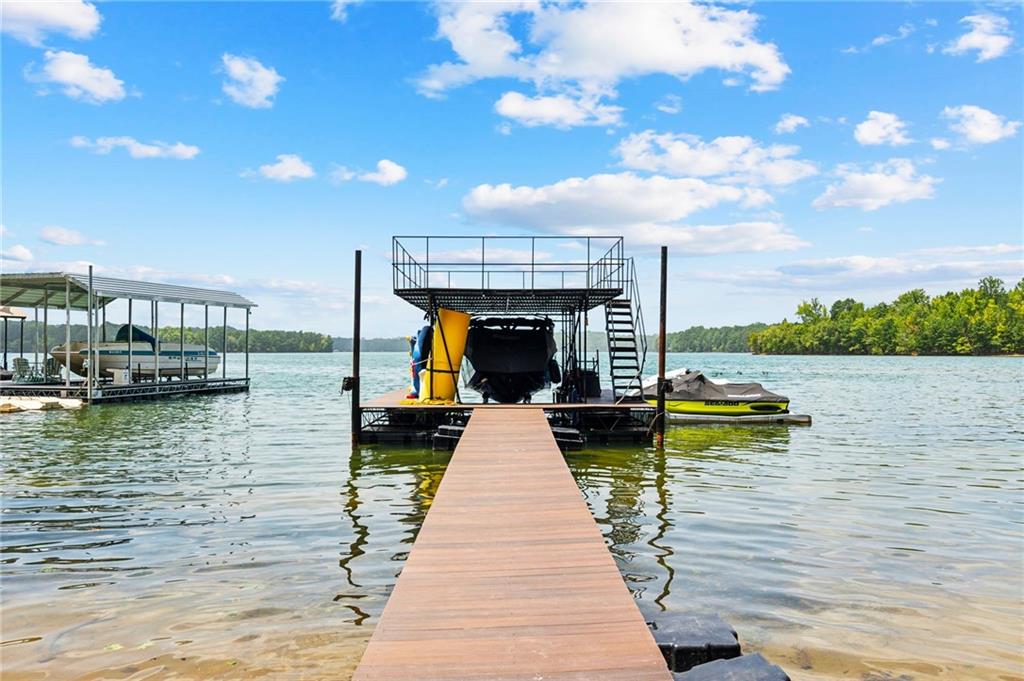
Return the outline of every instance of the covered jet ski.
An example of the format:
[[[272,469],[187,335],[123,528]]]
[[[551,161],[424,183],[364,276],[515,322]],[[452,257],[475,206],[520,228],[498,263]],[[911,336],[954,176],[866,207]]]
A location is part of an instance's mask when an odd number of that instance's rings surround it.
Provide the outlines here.
[[[698,371],[692,371],[665,378],[669,384],[666,396],[666,410],[670,413],[733,416],[743,415],[788,413],[789,398],[766,390],[760,383],[718,383]],[[644,400],[652,404],[657,404],[657,395],[655,386],[648,388],[645,383]]]
[[[532,394],[554,382],[559,382],[558,367],[553,358],[556,351],[552,321],[547,318],[474,318],[470,324],[465,352],[474,370],[468,386],[481,394],[487,402],[491,399],[503,403],[515,403],[529,399]]]

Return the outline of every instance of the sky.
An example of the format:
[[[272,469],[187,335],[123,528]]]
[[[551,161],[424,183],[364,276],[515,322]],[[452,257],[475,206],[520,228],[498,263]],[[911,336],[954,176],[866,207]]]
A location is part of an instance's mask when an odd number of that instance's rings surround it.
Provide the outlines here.
[[[915,287],[934,293],[963,288],[990,274],[1015,284],[1024,274],[1022,6],[1018,3],[626,3],[106,2],[2,2],[2,200],[0,266],[4,272],[82,270],[92,263],[97,274],[235,290],[257,302],[253,327],[315,330],[344,336],[350,329],[353,250],[364,249],[364,336],[406,335],[420,325],[421,313],[391,295],[392,235],[505,236],[620,235],[637,264],[647,315],[656,315],[658,246],[670,247],[669,329],[782,320],[804,299],[854,297],[873,304]],[[455,242],[450,251],[472,255],[473,242]],[[560,245],[537,257],[558,260]],[[509,258],[525,249],[509,240]]]

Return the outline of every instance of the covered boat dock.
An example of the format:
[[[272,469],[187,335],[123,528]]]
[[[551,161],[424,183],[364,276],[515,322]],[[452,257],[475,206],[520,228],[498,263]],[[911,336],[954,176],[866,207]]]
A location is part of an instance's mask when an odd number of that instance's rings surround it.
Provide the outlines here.
[[[0,306],[14,306],[33,311],[35,318],[32,360],[19,348],[19,369],[10,380],[0,381],[0,396],[77,398],[91,403],[137,400],[184,394],[241,392],[249,389],[249,318],[255,303],[234,292],[153,282],[94,276],[91,265],[87,274],[67,272],[41,273],[7,273],[0,275]],[[115,301],[126,302],[126,318],[123,322],[129,330],[125,351],[128,368],[122,371],[100,370],[100,345],[108,342],[108,310]],[[221,353],[202,352],[202,364],[186,363],[186,305],[203,308],[203,347],[210,348],[211,333],[220,335]],[[244,361],[237,367],[227,361],[229,308],[244,310]],[[161,303],[177,307],[178,333],[164,340],[177,346],[172,357],[161,359],[160,317]],[[72,338],[72,314],[84,316],[85,338]],[[50,313],[62,316],[63,333],[51,339]],[[148,302],[143,326],[138,323],[136,302]],[[220,309],[221,323],[210,329],[210,308]],[[135,348],[144,337],[153,349],[144,353]],[[83,353],[80,374],[71,369]],[[147,355],[145,370],[141,358],[132,354]],[[5,356],[9,339],[4,335]],[[211,356],[219,366],[210,367]],[[63,346],[56,354],[53,346]],[[151,335],[139,328],[147,328]]]

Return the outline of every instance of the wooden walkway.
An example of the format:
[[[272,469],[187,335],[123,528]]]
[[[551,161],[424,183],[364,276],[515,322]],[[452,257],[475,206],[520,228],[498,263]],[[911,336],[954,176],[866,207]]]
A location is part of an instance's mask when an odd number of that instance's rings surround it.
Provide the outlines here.
[[[615,564],[555,442],[542,409],[475,409],[458,445],[416,541],[354,677],[354,681],[502,679],[669,681],[670,673]]]

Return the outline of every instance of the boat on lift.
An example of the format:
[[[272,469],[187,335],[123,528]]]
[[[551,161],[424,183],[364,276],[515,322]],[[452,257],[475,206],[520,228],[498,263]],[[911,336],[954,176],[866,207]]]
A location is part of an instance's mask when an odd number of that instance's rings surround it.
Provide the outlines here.
[[[158,342],[154,337],[135,326],[123,325],[118,331],[113,342],[101,342],[94,345],[98,358],[98,375],[103,376],[129,368],[129,346],[131,355],[131,370],[133,375],[151,377],[155,374],[157,345],[159,345],[159,364],[161,376],[181,376],[182,355],[184,354],[185,376],[213,375],[220,363],[219,352],[198,344]],[[87,342],[75,341],[68,346],[62,345],[51,348],[49,354],[65,366],[70,352],[70,371],[82,377],[86,374],[89,351]]]
[[[666,411],[671,414],[683,414],[725,416],[763,415],[772,414],[787,414],[789,407],[789,398],[767,390],[759,383],[730,383],[710,378],[700,371],[689,371],[685,369],[667,374]],[[643,399],[651,404],[657,405],[656,377],[644,382]]]
[[[474,369],[468,385],[483,396],[485,402],[492,400],[502,403],[528,402],[534,393],[552,384],[561,382],[560,370],[553,357],[557,348],[553,333],[554,325],[550,318],[525,318],[490,317],[471,319],[464,354]]]

